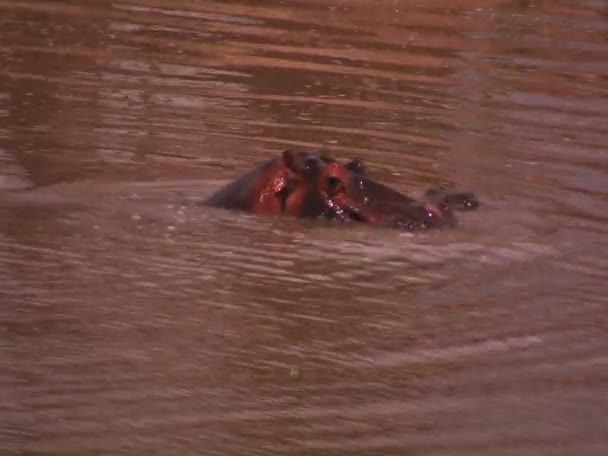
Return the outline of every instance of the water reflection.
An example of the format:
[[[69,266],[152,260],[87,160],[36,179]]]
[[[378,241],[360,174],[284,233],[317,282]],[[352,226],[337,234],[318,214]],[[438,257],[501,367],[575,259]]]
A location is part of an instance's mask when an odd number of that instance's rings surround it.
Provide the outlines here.
[[[0,106],[0,300],[0,433],[1,449],[65,452],[252,454],[604,454],[606,446],[606,328],[605,305],[607,181],[605,75],[608,46],[597,38],[607,31],[602,2],[449,2],[270,2],[265,3],[145,0],[92,5],[0,2],[2,20]],[[243,170],[287,146],[328,146],[338,156],[363,158],[376,178],[413,193],[437,182],[477,191],[485,203],[481,212],[463,215],[458,229],[415,236],[361,226],[344,229],[328,223],[262,217],[198,208],[192,204]]]

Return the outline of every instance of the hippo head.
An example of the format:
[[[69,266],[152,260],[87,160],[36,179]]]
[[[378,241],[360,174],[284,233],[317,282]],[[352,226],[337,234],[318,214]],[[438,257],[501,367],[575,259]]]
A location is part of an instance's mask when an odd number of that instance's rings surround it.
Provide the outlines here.
[[[433,227],[454,226],[454,221],[451,208],[456,206],[451,204],[456,194],[449,194],[451,200],[437,193],[426,202],[416,200],[368,177],[360,160],[356,160],[343,164],[326,154],[315,151],[290,149],[271,160],[260,165],[212,195],[205,203],[213,206],[244,210],[260,214],[285,215],[308,218],[312,217],[346,222],[354,221],[411,231]]]
[[[284,161],[293,174],[290,184],[284,191],[286,213],[303,217],[317,217],[342,221],[355,221],[394,228],[406,231],[414,231],[431,227],[454,226],[454,219],[449,205],[438,202],[420,202],[366,176],[363,164],[359,159],[343,164],[328,155],[302,151],[287,150],[283,154]]]

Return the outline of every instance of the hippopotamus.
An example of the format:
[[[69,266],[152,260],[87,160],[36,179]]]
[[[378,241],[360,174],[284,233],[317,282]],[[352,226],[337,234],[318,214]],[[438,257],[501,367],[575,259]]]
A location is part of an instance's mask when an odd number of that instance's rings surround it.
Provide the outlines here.
[[[209,206],[250,212],[255,214],[284,215],[306,218],[316,218],[346,222],[352,221],[408,231],[418,231],[429,228],[454,227],[455,223],[454,210],[474,210],[479,204],[474,194],[467,192],[449,192],[439,187],[430,188],[420,200],[408,196],[369,177],[361,160],[357,159],[342,163],[324,151],[288,149],[277,156],[259,165],[217,191],[201,204]]]

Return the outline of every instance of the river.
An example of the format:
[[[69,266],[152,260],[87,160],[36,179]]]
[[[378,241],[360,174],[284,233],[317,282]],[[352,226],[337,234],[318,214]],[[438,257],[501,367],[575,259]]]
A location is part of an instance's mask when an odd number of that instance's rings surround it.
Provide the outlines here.
[[[608,451],[608,5],[605,0],[523,0],[497,1],[232,0],[0,1],[0,455],[124,454],[129,455],[447,455],[538,456],[605,455]],[[192,205],[229,180],[288,147],[324,147],[340,158],[360,157],[376,179],[414,195],[435,184],[476,192],[482,204],[477,212],[462,214],[457,228],[413,235],[372,227],[249,215]]]

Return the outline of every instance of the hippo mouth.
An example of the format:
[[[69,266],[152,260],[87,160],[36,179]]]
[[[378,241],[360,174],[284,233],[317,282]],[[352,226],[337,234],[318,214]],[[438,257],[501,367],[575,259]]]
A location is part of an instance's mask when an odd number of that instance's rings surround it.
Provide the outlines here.
[[[369,218],[364,215],[358,208],[349,205],[345,206],[340,206],[328,200],[326,209],[320,214],[318,218],[332,220],[345,223],[353,222],[370,223]]]
[[[329,206],[331,210],[328,218],[343,222],[356,222],[396,229],[405,232],[413,232],[422,231],[432,227],[454,227],[455,221],[450,210],[433,204],[407,205],[402,207],[398,204],[368,205],[361,207],[349,204],[342,206],[338,206],[330,201]]]

